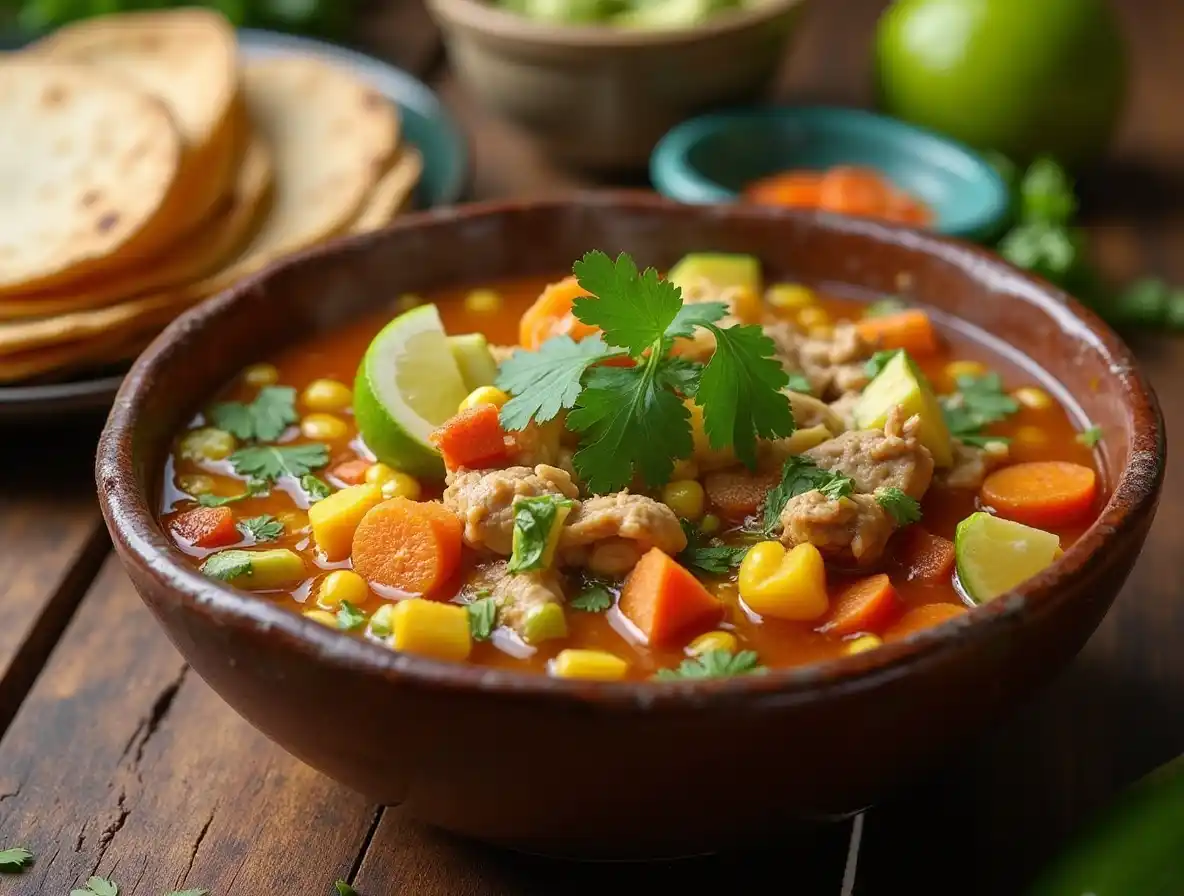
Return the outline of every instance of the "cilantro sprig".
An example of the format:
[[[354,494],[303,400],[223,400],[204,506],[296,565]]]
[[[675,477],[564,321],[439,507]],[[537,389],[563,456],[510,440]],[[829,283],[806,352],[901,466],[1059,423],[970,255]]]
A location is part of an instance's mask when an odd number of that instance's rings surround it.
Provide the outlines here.
[[[1075,441],[1084,446],[1091,449],[1097,446],[1103,437],[1103,430],[1101,426],[1092,423],[1090,426],[1075,436]]]
[[[757,652],[746,650],[735,653],[721,648],[704,652],[700,656],[683,660],[676,669],[660,669],[653,677],[657,680],[676,680],[721,678],[764,673],[767,669],[759,663]]]
[[[513,502],[514,522],[511,555],[506,567],[509,572],[515,573],[541,569],[548,565],[549,553],[553,553],[557,535],[556,527],[561,525],[574,504],[573,500],[552,495],[541,495],[530,497],[519,497]]]
[[[944,420],[951,435],[967,444],[980,445],[990,441],[1007,441],[1004,437],[985,436],[982,431],[986,426],[1005,419],[1019,410],[1018,402],[1004,391],[1000,376],[994,372],[979,376],[964,375],[956,378],[957,393],[940,398]]]
[[[836,499],[849,496],[854,490],[854,481],[843,473],[824,470],[818,467],[812,459],[803,455],[794,455],[787,458],[783,466],[780,482],[772,488],[766,497],[762,518],[761,531],[767,535],[772,534],[780,525],[780,518],[786,504],[792,498],[816,489],[829,498]]]
[[[602,332],[577,343],[566,336],[553,337],[534,352],[520,351],[502,365],[496,384],[513,396],[500,411],[504,427],[519,431],[532,421],[545,422],[567,409],[567,426],[581,436],[574,466],[593,493],[608,493],[628,486],[637,475],[653,487],[669,481],[675,461],[690,456],[693,449],[690,413],[685,402],[690,398],[702,409],[706,434],[713,448],[731,447],[742,462],[755,465],[757,439],[785,437],[793,433],[794,421],[783,390],[790,379],[774,356],[775,346],[758,326],[718,326],[727,309],[720,301],[684,305],[679,287],[661,278],[653,268],[641,271],[624,252],[614,260],[601,251],[590,252],[572,267],[580,285],[589,295],[574,300],[573,315]],[[669,354],[674,339],[691,335],[697,327],[711,331],[717,347],[705,366]]]
[[[237,474],[264,482],[272,482],[286,475],[299,479],[327,464],[329,459],[328,447],[321,443],[303,443],[305,444],[270,446],[249,446],[236,451],[228,457]]]
[[[119,896],[120,888],[113,880],[97,876],[93,876],[88,879],[84,889],[72,889],[69,896]]]
[[[874,494],[877,501],[894,521],[899,528],[921,520],[922,514],[920,503],[897,487],[886,487],[878,489]]]
[[[269,514],[264,514],[259,516],[249,518],[238,521],[237,528],[243,534],[252,538],[256,543],[272,541],[280,537],[284,531],[284,524]]]
[[[285,386],[269,386],[261,389],[252,403],[227,402],[214,405],[210,410],[210,417],[215,426],[231,433],[241,440],[268,442],[277,439],[289,426],[297,421],[298,417],[295,408],[296,392],[294,388]]]
[[[695,526],[685,519],[679,520],[687,539],[687,546],[676,558],[680,564],[694,573],[712,575],[723,575],[734,569],[739,567],[748,550],[748,546],[731,546],[720,543],[713,543]]]
[[[33,861],[35,854],[23,847],[13,847],[0,850],[0,872],[10,873],[20,871]]]
[[[335,617],[338,628],[344,631],[351,631],[362,627],[367,621],[366,613],[349,601],[343,599],[339,604]]]
[[[581,592],[571,599],[569,606],[574,610],[591,613],[598,613],[606,611],[613,606],[614,597],[608,586],[603,583],[594,581],[588,583]]]
[[[466,605],[471,636],[476,641],[488,640],[497,626],[498,605],[492,596],[483,596]]]

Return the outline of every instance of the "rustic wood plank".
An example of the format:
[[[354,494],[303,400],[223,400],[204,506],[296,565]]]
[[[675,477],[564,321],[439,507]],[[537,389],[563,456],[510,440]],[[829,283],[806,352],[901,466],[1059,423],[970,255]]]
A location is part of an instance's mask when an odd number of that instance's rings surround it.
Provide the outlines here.
[[[442,58],[442,45],[439,32],[422,0],[367,0],[357,14],[357,23],[352,30],[352,42],[359,49],[388,61],[420,77],[425,77]]]

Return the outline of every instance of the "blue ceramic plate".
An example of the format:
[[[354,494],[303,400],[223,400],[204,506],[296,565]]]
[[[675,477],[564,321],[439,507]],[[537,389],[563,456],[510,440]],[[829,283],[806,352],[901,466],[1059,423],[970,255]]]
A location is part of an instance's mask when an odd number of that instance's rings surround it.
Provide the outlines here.
[[[900,121],[860,110],[828,107],[771,107],[730,111],[698,117],[675,127],[663,137],[651,156],[650,175],[657,190],[670,198],[694,204],[735,201],[746,184],[760,177],[794,168],[822,170],[837,165],[856,165],[878,169],[901,188],[922,199],[935,213],[934,229],[944,234],[978,240],[995,232],[1007,215],[1010,203],[1007,187],[993,167],[982,157],[956,141]]]

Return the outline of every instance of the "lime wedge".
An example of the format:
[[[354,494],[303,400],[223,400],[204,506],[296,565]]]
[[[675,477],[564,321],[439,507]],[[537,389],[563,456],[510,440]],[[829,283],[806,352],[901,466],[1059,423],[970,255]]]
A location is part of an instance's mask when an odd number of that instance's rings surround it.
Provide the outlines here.
[[[466,388],[470,392],[482,386],[493,385],[498,371],[497,365],[489,349],[486,337],[479,333],[471,333],[446,337]]]
[[[958,525],[955,537],[955,554],[958,579],[969,597],[977,603],[985,603],[1011,590],[1051,565],[1061,553],[1059,538],[1054,534],[982,512],[975,512]]]
[[[354,392],[354,409],[357,425],[366,444],[380,460],[412,475],[442,478],[444,469],[439,453],[429,442],[431,431],[456,414],[459,404],[468,394],[435,305],[423,305],[394,318],[371,342],[359,367]]]

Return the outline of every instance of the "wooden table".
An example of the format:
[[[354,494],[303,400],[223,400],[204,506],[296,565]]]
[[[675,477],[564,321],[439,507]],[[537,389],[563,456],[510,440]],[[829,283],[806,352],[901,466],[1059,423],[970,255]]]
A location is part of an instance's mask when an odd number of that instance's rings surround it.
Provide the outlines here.
[[[377,808],[288,757],[237,717],[186,666],[143,608],[113,556],[97,510],[89,471],[95,427],[74,426],[52,436],[13,430],[0,446],[0,848],[26,844],[38,860],[23,876],[0,876],[0,896],[63,896],[93,873],[114,876],[127,896],[157,896],[171,889],[206,887],[216,896],[321,896],[341,877],[367,896],[547,896],[584,893],[749,892],[760,876],[795,874],[800,894],[889,894],[895,884],[912,893],[1014,894],[1080,818],[1130,780],[1184,750],[1184,611],[1180,552],[1184,518],[1182,473],[1173,467],[1148,547],[1112,613],[1072,668],[1000,729],[858,821],[746,853],[653,866],[576,866],[496,852],[417,827],[397,808]],[[1127,125],[1111,165],[1086,191],[1096,251],[1109,272],[1120,276],[1149,270],[1184,282],[1184,118],[1177,113],[1184,86],[1184,7],[1176,0],[1122,0],[1136,70]],[[476,197],[550,193],[580,182],[546,163],[519,136],[475,107],[451,79],[437,36],[416,0],[397,0],[367,20],[368,46],[433,82],[474,137]],[[866,100],[868,46],[879,0],[816,2],[782,81],[781,97],[854,104]],[[1184,356],[1176,357],[1182,343],[1166,336],[1141,338],[1136,346],[1160,393],[1170,428],[1184,424]]]

